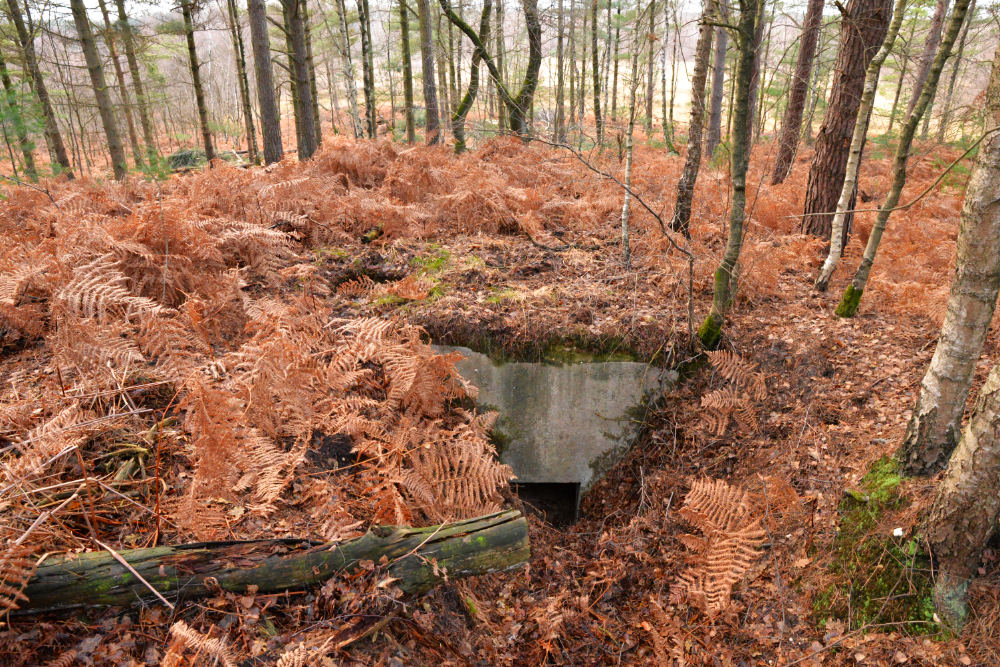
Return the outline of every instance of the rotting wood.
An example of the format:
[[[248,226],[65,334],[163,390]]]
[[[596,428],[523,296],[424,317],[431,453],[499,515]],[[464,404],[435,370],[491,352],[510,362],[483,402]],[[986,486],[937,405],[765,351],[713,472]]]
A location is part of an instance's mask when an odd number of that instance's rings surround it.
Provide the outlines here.
[[[234,542],[213,542],[120,551],[120,555],[155,589],[171,600],[204,596],[219,589],[242,594],[255,585],[258,593],[271,593],[320,583],[341,572],[357,569],[362,561],[380,562],[383,557],[388,560],[387,573],[405,593],[421,593],[447,580],[513,569],[525,564],[531,554],[526,521],[519,511],[510,510],[476,518],[423,528],[378,526],[359,538],[339,544],[317,543],[300,539],[280,539]],[[108,552],[89,552],[47,559],[40,565],[24,592],[29,599],[15,614],[26,614],[95,606],[128,606],[157,601],[150,589]]]

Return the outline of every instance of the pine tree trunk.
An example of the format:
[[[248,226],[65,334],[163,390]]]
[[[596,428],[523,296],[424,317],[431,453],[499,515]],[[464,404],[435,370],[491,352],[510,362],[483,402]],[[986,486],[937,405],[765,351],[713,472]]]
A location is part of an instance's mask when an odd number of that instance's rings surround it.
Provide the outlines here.
[[[899,201],[905,181],[910,148],[919,122],[935,92],[941,72],[955,42],[965,17],[970,0],[956,0],[947,31],[940,45],[916,105],[904,124],[894,157],[892,185],[878,213],[867,243],[861,262],[836,311],[837,316],[850,317],[855,314],[865,289],[881,238],[889,217]]]
[[[935,562],[934,604],[940,618],[954,631],[960,630],[967,617],[968,587],[990,538],[995,535],[1000,514],[1000,365],[995,365],[979,393],[975,407],[957,448],[952,455],[946,472],[938,486],[935,499],[927,519],[925,531]]]
[[[371,138],[376,138],[376,120],[373,57],[373,46],[371,40],[371,33],[369,7],[368,0],[358,0],[358,5],[362,52],[363,77],[363,92],[365,104],[365,125],[367,136]]]
[[[805,197],[802,231],[825,239],[830,237],[832,220],[843,182],[852,137],[868,65],[883,41],[890,21],[891,0],[849,0],[840,33],[840,46],[834,70],[835,78],[829,98],[829,105],[819,132],[809,173]],[[849,214],[844,228],[849,230],[853,216]]]
[[[564,0],[558,0],[557,19],[557,73],[556,104],[553,137],[553,141],[557,143],[565,143],[566,137],[564,75],[565,66],[564,57]]]
[[[146,96],[140,74],[132,30],[125,9],[124,0],[116,0],[119,28],[121,32],[126,59],[136,96],[138,113],[143,135],[143,140],[146,146],[146,158],[152,164],[156,159],[157,153],[154,128],[150,118],[148,100]]]
[[[265,0],[248,0],[248,12],[251,36],[251,43],[254,55],[255,73],[260,114],[264,160],[267,165],[282,160],[283,152],[280,118],[275,92],[267,26]]]
[[[715,43],[708,130],[705,153],[710,159],[715,153],[721,139],[722,105],[724,94],[726,59],[726,54],[728,46],[728,31],[722,27],[716,27],[715,32]]]
[[[857,188],[862,153],[875,100],[881,68],[892,49],[897,37],[905,12],[906,0],[896,0],[893,18],[881,48],[868,66],[860,105],[855,124],[845,176],[831,228],[830,247],[815,284],[817,291],[826,291],[830,280],[843,252],[845,234],[844,229],[847,216],[847,210],[851,207],[854,194]]]
[[[782,125],[778,151],[770,184],[775,185],[782,183],[788,175],[797,149],[801,134],[801,124],[812,66],[821,25],[824,0],[809,0],[803,23],[798,54]]]
[[[597,29],[598,7],[598,0],[592,0],[591,23],[591,48],[593,95],[594,108],[597,142],[599,146],[603,141],[603,120],[601,115],[600,98],[600,72],[598,54],[598,33]]]
[[[942,29],[950,0],[937,0],[922,52],[917,62],[918,66],[912,88],[913,93],[907,107],[907,116],[911,115],[921,94],[923,86],[928,77],[936,51],[941,39]]]
[[[127,166],[122,142],[115,120],[113,108],[105,78],[102,64],[93,35],[83,0],[70,0],[74,22],[84,55],[106,138],[114,176],[119,181],[127,175]]]
[[[23,158],[25,174],[31,182],[37,181],[38,175],[33,152],[33,146],[28,135],[27,130],[19,104],[17,92],[13,84],[5,60],[0,52],[0,76],[4,89],[8,114],[14,129]],[[10,154],[12,165],[16,178],[17,170],[14,155]],[[4,123],[4,132],[6,137],[6,123]]]
[[[945,464],[958,439],[967,396],[995,309],[1000,288],[1000,48],[998,50],[985,100],[987,129],[994,132],[983,141],[966,189],[957,244],[956,270],[951,289],[945,318],[935,352],[921,386],[899,455],[904,471],[911,476],[933,474]]]
[[[255,165],[260,163],[257,147],[255,127],[249,93],[249,86],[247,78],[244,48],[236,4],[236,0],[227,0],[228,23],[232,45],[234,52],[234,63],[236,69],[241,106],[247,137],[248,160]]]
[[[427,143],[436,144],[441,140],[440,133],[440,124],[438,114],[438,104],[434,66],[434,52],[429,0],[416,0],[418,5],[423,91],[426,121],[425,130]]]
[[[706,0],[696,48],[694,70],[691,87],[691,114],[688,131],[687,149],[684,167],[677,184],[675,204],[670,224],[671,229],[690,237],[689,227],[694,190],[700,166],[701,156],[702,131],[705,113],[705,91],[709,59],[711,55],[712,39],[715,28],[707,22],[713,16],[711,0]]]
[[[742,246],[746,198],[746,178],[749,156],[749,136],[750,102],[756,45],[756,22],[760,19],[763,0],[739,0],[738,28],[736,34],[738,49],[738,63],[735,80],[735,104],[732,127],[732,148],[730,158],[730,172],[732,193],[729,212],[727,244],[719,267],[715,273],[712,305],[709,313],[698,332],[699,339],[706,348],[715,350],[721,337],[722,327],[733,298],[733,277],[736,271]]]
[[[290,48],[288,56],[290,75],[292,80],[293,102],[295,109],[297,143],[299,161],[309,159],[316,152],[315,118],[313,112],[312,93],[305,35],[305,23],[301,8],[300,0],[282,0],[286,21],[287,35]]]
[[[950,76],[942,113],[939,123],[937,135],[937,141],[942,144],[944,141],[950,119],[952,98],[958,75],[960,65],[962,61],[966,42],[970,28],[974,20],[976,7],[975,0],[972,0],[959,42],[959,46],[955,55]]]
[[[65,148],[45,82],[39,66],[32,35],[26,27],[18,0],[5,0],[10,13],[10,18],[14,25],[33,89],[39,101],[44,119],[44,132],[47,145],[56,165],[72,180],[73,176],[71,164]]]
[[[119,93],[122,103],[122,111],[125,118],[129,141],[132,149],[134,162],[137,168],[141,169],[144,163],[142,149],[139,143],[134,121],[132,117],[132,106],[125,80],[124,73],[118,55],[112,26],[105,0],[98,0],[99,8],[101,12],[105,26],[105,41],[119,87]]]

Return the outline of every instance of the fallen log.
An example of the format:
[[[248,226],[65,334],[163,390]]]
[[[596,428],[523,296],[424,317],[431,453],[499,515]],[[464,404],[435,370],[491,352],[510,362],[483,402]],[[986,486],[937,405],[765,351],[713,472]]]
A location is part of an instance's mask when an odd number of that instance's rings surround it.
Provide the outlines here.
[[[359,568],[362,561],[387,562],[387,573],[405,593],[418,593],[430,589],[442,581],[512,569],[523,565],[531,555],[526,521],[518,511],[510,510],[486,516],[424,528],[377,526],[360,538],[341,543],[317,543],[296,538],[232,542],[211,542],[120,551],[119,555],[132,567],[133,573],[108,552],[87,552],[48,559],[39,566],[24,591],[28,599],[15,614],[28,614],[95,606],[127,606],[157,602],[157,598],[135,573],[170,601],[207,595],[219,589],[243,594],[253,585],[260,594],[301,588],[322,582],[337,574]]]

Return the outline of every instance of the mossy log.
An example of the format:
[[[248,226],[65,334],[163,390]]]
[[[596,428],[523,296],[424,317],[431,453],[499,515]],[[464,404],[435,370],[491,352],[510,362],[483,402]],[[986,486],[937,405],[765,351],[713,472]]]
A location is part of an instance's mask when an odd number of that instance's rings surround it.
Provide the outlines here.
[[[297,589],[323,582],[338,573],[357,569],[362,561],[380,562],[385,556],[387,573],[405,593],[424,592],[445,580],[509,570],[525,564],[530,553],[527,523],[519,512],[511,510],[482,517],[423,528],[377,526],[360,538],[337,544],[295,539],[200,543],[120,551],[120,555],[147,582],[170,601],[203,596],[219,589],[243,594],[253,585],[260,594]],[[48,559],[40,565],[24,591],[29,600],[16,613],[36,613],[94,606],[128,606],[158,601],[148,587],[108,552],[89,552]]]

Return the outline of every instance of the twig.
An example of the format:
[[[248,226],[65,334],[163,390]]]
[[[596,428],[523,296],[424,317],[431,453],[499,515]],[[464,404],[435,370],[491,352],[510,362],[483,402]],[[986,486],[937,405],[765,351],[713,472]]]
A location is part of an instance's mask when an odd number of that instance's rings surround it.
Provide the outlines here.
[[[929,186],[914,199],[904,204],[886,210],[886,212],[892,212],[909,208],[913,206],[932,191],[957,164],[968,156],[986,137],[995,132],[1000,131],[1000,128],[994,128],[987,131],[982,135],[960,156],[955,160],[943,171],[939,175]],[[802,218],[814,216],[821,216],[834,215],[836,212],[815,212],[784,216],[787,218]],[[853,209],[842,212],[845,214],[852,213],[873,212],[877,213],[882,211],[881,207],[876,209]]]
[[[128,570],[144,585],[152,592],[166,605],[173,611],[176,607],[170,602],[141,575],[117,552],[109,546],[95,539],[94,541],[100,546],[106,550],[121,564]]]
[[[32,532],[54,514],[62,510],[67,505],[78,497],[80,491],[85,487],[82,483],[72,495],[65,499],[60,505],[53,509],[42,512],[22,535],[14,542],[14,546],[18,546],[23,543]]]

